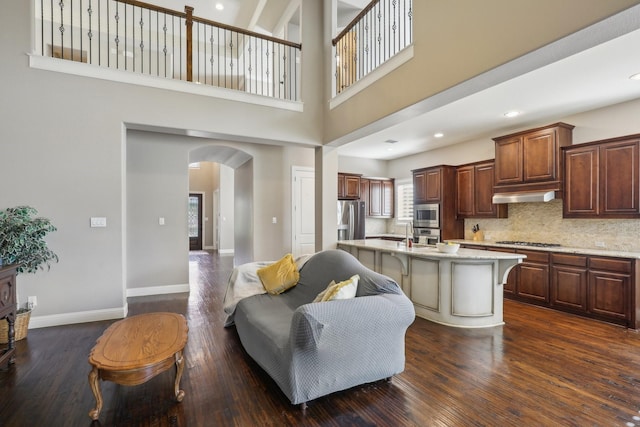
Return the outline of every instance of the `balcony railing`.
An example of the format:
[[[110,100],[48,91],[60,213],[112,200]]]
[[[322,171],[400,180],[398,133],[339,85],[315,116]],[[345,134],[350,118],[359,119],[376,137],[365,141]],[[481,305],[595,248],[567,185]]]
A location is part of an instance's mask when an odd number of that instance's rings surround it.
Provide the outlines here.
[[[336,64],[335,81],[337,95],[371,72],[412,43],[413,37],[413,19],[412,0],[373,0],[344,28],[336,38],[332,40]]]
[[[301,45],[193,16],[193,8],[186,6],[184,13],[133,0],[36,0],[36,50],[41,55],[160,77],[182,80],[287,100],[299,100]]]

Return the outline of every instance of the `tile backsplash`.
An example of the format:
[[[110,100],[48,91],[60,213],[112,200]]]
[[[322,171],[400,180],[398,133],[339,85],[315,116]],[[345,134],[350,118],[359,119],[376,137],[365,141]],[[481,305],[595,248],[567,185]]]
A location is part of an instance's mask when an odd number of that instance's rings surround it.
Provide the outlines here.
[[[509,214],[507,219],[469,219],[465,220],[464,238],[469,240],[473,239],[472,227],[478,223],[486,241],[495,241],[506,240],[555,243],[571,247],[591,249],[598,249],[633,252],[640,252],[640,219],[563,219],[562,214],[562,200],[555,199],[549,202],[509,204]],[[388,220],[388,232],[404,235],[405,230],[404,223],[398,223],[394,220]],[[597,247],[595,242],[601,242],[605,247]],[[379,222],[376,227],[380,226]]]
[[[484,231],[485,240],[491,241],[508,240],[556,243],[566,246],[581,248],[592,248],[636,252],[640,252],[640,219],[562,219],[562,200],[553,200],[549,202],[509,204],[509,218],[501,219],[465,219],[465,239],[473,239],[472,227],[476,224],[480,224],[480,229]],[[597,246],[596,242],[603,243],[604,247]]]

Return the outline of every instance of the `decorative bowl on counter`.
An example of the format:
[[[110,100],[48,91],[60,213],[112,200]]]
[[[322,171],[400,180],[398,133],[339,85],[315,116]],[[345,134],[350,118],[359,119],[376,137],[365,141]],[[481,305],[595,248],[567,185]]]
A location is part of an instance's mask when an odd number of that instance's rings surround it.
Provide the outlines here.
[[[460,244],[456,243],[443,243],[441,242],[436,244],[437,249],[441,252],[446,253],[456,253],[460,247]]]

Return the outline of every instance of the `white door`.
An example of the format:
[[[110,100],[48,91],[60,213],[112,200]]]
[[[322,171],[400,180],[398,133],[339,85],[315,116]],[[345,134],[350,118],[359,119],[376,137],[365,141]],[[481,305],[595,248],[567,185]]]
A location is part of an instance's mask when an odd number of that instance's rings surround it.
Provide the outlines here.
[[[313,168],[292,166],[292,253],[294,257],[303,254],[310,254],[315,252],[315,173]]]

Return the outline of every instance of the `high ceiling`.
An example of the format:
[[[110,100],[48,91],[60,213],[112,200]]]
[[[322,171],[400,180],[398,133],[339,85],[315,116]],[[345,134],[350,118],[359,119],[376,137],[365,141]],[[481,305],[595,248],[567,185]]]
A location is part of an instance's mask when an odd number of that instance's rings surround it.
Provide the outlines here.
[[[488,72],[363,128],[332,143],[339,146],[339,155],[380,159],[394,159],[444,146],[481,138],[491,138],[518,128],[555,122],[566,116],[626,101],[640,98],[640,80],[630,80],[630,76],[640,72],[640,5],[623,12],[624,17],[614,17],[572,36]],[[189,0],[195,15],[253,31],[277,35],[283,23],[292,20],[301,0]],[[338,4],[339,26],[343,26],[367,4],[370,0],[340,0]],[[177,10],[183,9],[184,0],[154,0],[155,4]],[[517,118],[507,118],[503,115],[512,109],[521,113]],[[224,10],[215,9],[217,4],[223,4]],[[445,135],[439,138],[433,136],[438,132]],[[389,145],[388,140],[399,141]]]

